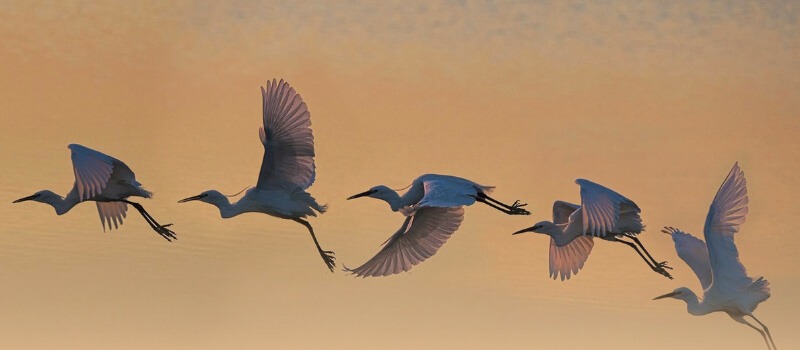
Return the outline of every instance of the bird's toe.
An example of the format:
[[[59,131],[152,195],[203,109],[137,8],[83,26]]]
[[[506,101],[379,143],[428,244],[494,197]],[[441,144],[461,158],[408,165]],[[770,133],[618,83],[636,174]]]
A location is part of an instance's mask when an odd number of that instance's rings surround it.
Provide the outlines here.
[[[168,225],[161,226],[158,228],[157,233],[166,239],[171,242],[173,240],[177,240],[177,237],[174,232],[170,230],[165,228],[166,227],[172,225],[170,224],[166,224]]]

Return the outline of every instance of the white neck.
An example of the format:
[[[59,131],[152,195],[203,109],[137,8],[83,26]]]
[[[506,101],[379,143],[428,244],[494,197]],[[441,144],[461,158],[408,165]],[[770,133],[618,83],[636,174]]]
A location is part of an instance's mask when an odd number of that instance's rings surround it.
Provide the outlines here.
[[[403,198],[394,191],[389,192],[381,192],[377,194],[374,198],[382,200],[386,202],[390,205],[392,211],[397,211],[401,208],[405,207]]]
[[[562,226],[554,224],[551,226],[547,226],[540,229],[541,233],[549,236],[553,238],[557,246],[561,247],[570,243],[576,237],[571,237],[565,233]]]
[[[687,303],[687,310],[691,315],[698,316],[704,315],[710,313],[712,310],[709,309],[706,304],[700,301],[695,293],[691,291],[687,291],[682,293],[679,298]]]
[[[237,205],[238,203],[231,204],[227,197],[221,196],[217,197],[209,198],[207,202],[215,206],[219,209],[221,217],[224,218],[229,218],[233,217],[242,213],[240,206]]]
[[[51,205],[55,210],[58,215],[62,215],[70,211],[73,207],[81,202],[77,191],[74,187],[67,195],[65,198],[55,195],[49,196],[41,202]]]

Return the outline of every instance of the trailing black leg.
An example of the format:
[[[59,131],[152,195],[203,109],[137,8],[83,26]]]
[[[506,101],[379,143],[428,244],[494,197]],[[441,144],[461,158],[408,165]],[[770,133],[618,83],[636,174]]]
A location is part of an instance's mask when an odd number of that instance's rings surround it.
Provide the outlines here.
[[[763,337],[765,342],[768,347],[768,349],[773,349],[774,347],[770,345],[770,343],[764,331],[755,326],[750,323],[743,317],[732,317],[738,322],[744,324],[757,331]]]
[[[119,202],[123,202],[132,206],[139,212],[156,232],[168,241],[172,242],[172,239],[177,239],[177,237],[173,231],[166,228],[173,225],[171,224],[161,225],[144,209],[142,205],[138,203],[126,200],[122,200]]]
[[[667,261],[659,262],[658,262],[651,256],[647,250],[636,236],[631,234],[622,234],[627,237],[631,238],[642,250],[652,262],[655,265],[661,268],[666,269],[671,269],[669,270],[673,269],[667,265]]]
[[[478,192],[476,197],[475,195],[476,200],[483,199],[483,201],[479,200],[483,203],[491,205],[492,207],[498,208],[497,206],[507,209],[504,212],[510,215],[530,215],[530,212],[521,208],[528,205],[525,203],[520,203],[517,199],[512,205],[508,205],[501,202],[487,195],[483,192]],[[496,204],[492,205],[490,203]]]
[[[326,265],[332,273],[334,271],[335,263],[335,253],[332,251],[324,251],[319,244],[312,227],[308,221],[298,218],[293,219],[293,220],[303,225],[308,229],[317,248],[322,258]]]
[[[634,243],[629,242],[616,238],[611,238],[612,241],[621,243],[629,246],[635,250],[640,256],[648,265],[652,270],[669,278],[670,280],[674,278],[665,270],[654,265],[651,261],[646,258]]]
[[[476,201],[482,203],[483,203],[504,213],[510,215],[517,215],[519,214],[511,210],[497,205],[493,203],[488,201],[484,198],[479,196],[475,196]]]
[[[772,343],[772,347],[773,349],[777,349],[772,338],[767,326],[764,324],[753,315],[751,314],[752,315],[748,315],[752,318],[760,325],[761,325],[764,331],[768,337],[770,342]]]

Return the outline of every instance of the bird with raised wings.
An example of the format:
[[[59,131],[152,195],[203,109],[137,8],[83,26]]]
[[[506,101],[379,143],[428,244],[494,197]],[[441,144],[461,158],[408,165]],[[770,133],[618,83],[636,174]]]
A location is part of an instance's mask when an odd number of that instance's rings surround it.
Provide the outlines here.
[[[458,228],[463,220],[464,207],[477,202],[483,203],[509,215],[530,215],[528,211],[522,208],[526,205],[517,201],[509,206],[487,195],[494,187],[481,185],[469,180],[453,176],[428,174],[416,178],[402,196],[395,191],[383,185],[376,186],[364,192],[351,196],[348,200],[363,197],[375,198],[387,202],[393,212],[400,211],[406,218],[401,228],[384,243],[383,247],[375,256],[359,267],[351,269],[345,267],[345,271],[361,277],[373,277],[397,274],[405,271],[433,256]]]
[[[334,253],[322,249],[309,222],[304,218],[326,212],[327,206],[319,204],[306,190],[315,182],[314,141],[311,126],[310,112],[301,96],[287,82],[274,80],[267,82],[266,88],[262,87],[263,126],[259,130],[259,136],[264,149],[264,154],[256,186],[247,190],[243,197],[235,203],[231,203],[226,196],[215,190],[204,191],[198,195],[180,200],[179,203],[191,201],[201,201],[218,207],[222,218],[229,218],[248,212],[257,212],[284,219],[295,221],[308,229],[319,253],[327,267],[332,271],[335,266]]]
[[[699,279],[703,289],[702,301],[689,288],[682,287],[653,299],[673,298],[686,301],[689,314],[697,316],[719,311],[727,313],[731,318],[759,332],[769,348],[775,349],[774,342],[766,325],[754,316],[753,312],[759,304],[770,297],[769,282],[762,277],[751,278],[739,259],[739,254],[733,238],[747,218],[749,200],[744,174],[736,163],[719,189],[708,211],[704,228],[705,242],[676,228],[666,227],[662,232],[671,235],[678,255],[691,269]],[[757,327],[746,320],[744,316],[749,316],[759,324],[763,329]]]
[[[531,227],[517,231],[513,234],[533,232],[550,236],[549,261],[549,271],[552,278],[568,279],[582,268],[593,248],[595,237],[609,241],[622,243],[634,249],[652,270],[671,279],[671,275],[665,269],[672,269],[664,262],[657,262],[649,253],[638,238],[644,227],[640,215],[641,210],[635,202],[608,188],[585,179],[579,179],[575,182],[580,186],[581,206],[557,200],[553,206],[553,221],[541,221]]]
[[[12,202],[34,201],[51,205],[59,216],[68,212],[76,205],[84,201],[95,201],[104,230],[118,228],[122,224],[127,212],[127,205],[131,205],[140,212],[152,229],[168,241],[177,238],[172,230],[167,229],[171,224],[161,225],[145,210],[141,204],[127,200],[132,196],[151,198],[152,193],[142,188],[142,184],[137,181],[133,172],[125,163],[115,158],[100,152],[78,144],[69,144],[75,179],[73,187],[65,198],[49,190],[39,191],[30,196],[18,199]]]

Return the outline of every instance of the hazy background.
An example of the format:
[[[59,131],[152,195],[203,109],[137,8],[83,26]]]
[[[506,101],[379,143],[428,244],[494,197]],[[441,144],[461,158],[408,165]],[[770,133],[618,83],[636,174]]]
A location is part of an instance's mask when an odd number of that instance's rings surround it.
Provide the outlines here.
[[[701,317],[690,316],[683,301],[650,299],[684,285],[699,291],[699,281],[675,254],[671,240],[658,229],[671,224],[701,236],[708,205],[734,161],[739,161],[748,179],[751,213],[736,240],[749,273],[769,279],[774,295],[756,311],[782,349],[797,348],[800,280],[797,199],[800,194],[800,37],[797,2],[557,2],[314,2],[306,4],[242,1],[221,5],[215,1],[139,2],[1,1],[0,6],[0,232],[0,337],[4,348],[51,349],[201,349],[323,348],[336,349],[528,348],[599,349],[765,349],[759,334],[719,313]],[[497,199],[528,201],[532,217],[509,217],[483,205],[468,207],[464,224],[438,254],[409,273],[386,278],[359,279],[326,270],[305,228],[293,222],[251,214],[224,221],[211,205],[174,202],[211,188],[230,194],[255,183],[263,151],[257,137],[261,110],[259,86],[273,78],[285,78],[303,95],[311,111],[316,144],[318,177],[310,192],[331,210],[312,222],[324,248],[336,251],[339,262],[354,268],[373,255],[404,218],[376,200],[345,201],[346,197],[381,183],[397,188],[426,172],[452,174],[495,186]],[[553,200],[579,201],[575,177],[598,181],[637,201],[648,230],[641,238],[655,258],[672,262],[674,282],[651,272],[629,247],[599,241],[584,270],[567,283],[548,279],[546,237],[509,235],[549,216]],[[156,198],[142,202],[161,223],[172,222],[180,239],[171,245],[156,235],[133,209],[121,230],[103,233],[94,204],[81,204],[61,218],[39,203],[9,204],[42,188],[65,194],[74,181],[67,143],[82,143],[124,160]]]

